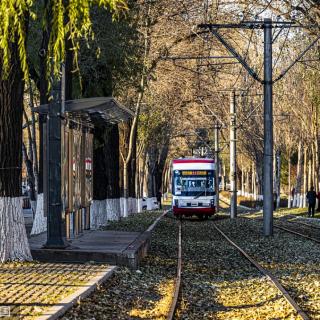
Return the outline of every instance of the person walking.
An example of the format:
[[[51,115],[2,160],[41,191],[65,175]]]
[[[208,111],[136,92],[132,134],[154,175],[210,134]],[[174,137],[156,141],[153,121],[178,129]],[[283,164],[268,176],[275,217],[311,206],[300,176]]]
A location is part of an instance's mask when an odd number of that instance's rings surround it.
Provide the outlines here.
[[[314,217],[316,201],[317,195],[315,191],[314,192],[314,187],[311,187],[309,191],[307,193],[306,197],[308,201],[308,214],[309,218],[310,216]]]
[[[317,194],[318,204],[317,212],[320,212],[320,189]]]
[[[277,208],[277,194],[275,191],[273,194],[273,210],[275,211]]]
[[[158,191],[157,196],[156,194],[158,205],[159,203],[159,209],[161,210],[162,209],[162,205],[161,201],[162,199],[162,195],[161,191]]]

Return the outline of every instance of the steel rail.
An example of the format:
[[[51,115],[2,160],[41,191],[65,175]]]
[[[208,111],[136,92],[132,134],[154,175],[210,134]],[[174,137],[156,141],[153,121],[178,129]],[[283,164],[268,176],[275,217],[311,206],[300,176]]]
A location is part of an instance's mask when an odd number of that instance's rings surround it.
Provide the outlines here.
[[[281,292],[284,297],[292,307],[303,320],[307,320],[311,319],[308,316],[300,307],[287,291],[281,284],[279,281],[271,272],[264,268],[248,254],[240,247],[235,243],[221,230],[215,225],[217,224],[213,224],[214,228],[233,246],[240,251],[242,255],[250,261],[252,265],[253,265],[272,282],[278,289]]]
[[[182,222],[180,219],[179,223],[178,244],[178,254],[177,273],[175,283],[174,294],[172,298],[172,301],[169,312],[166,319],[168,320],[172,320],[174,317],[178,301],[180,291],[181,283],[182,260]]]
[[[291,219],[293,220],[287,220],[288,222],[302,225],[310,227],[316,229],[320,229],[320,226],[318,226],[307,223],[300,221],[293,221],[296,219]]]
[[[279,226],[279,224],[274,224],[274,227],[290,233],[300,236],[309,240],[313,241],[317,243],[320,243],[320,239],[317,239],[301,233],[297,231],[292,230],[282,226]],[[307,226],[312,228],[319,229],[320,229],[320,227],[297,221],[292,221],[288,220],[286,221],[282,221],[279,223],[284,223],[286,222],[295,224],[299,224]],[[245,216],[247,216],[255,213],[249,213],[241,215],[241,217],[246,218],[248,218]],[[257,220],[262,220],[262,218],[258,218]],[[280,220],[278,219],[277,219],[278,221]]]
[[[275,223],[274,227],[287,232],[290,233],[294,234],[307,239],[313,241],[317,243],[320,243],[320,240],[309,236],[293,230],[287,228],[282,226],[280,226],[276,224]]]

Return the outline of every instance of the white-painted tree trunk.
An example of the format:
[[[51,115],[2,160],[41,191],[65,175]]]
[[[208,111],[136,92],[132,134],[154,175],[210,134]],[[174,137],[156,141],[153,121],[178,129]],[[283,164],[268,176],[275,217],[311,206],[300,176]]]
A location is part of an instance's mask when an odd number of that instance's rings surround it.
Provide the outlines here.
[[[122,216],[124,217],[128,217],[129,213],[128,208],[128,198],[122,198],[122,205],[123,203],[122,210]]]
[[[128,212],[128,216],[132,214],[132,200],[131,199],[133,198],[129,197],[127,199],[127,203],[128,207],[127,208]]]
[[[137,199],[137,211],[138,213],[142,212],[142,199]]]
[[[90,229],[96,230],[97,229],[106,224],[107,217],[106,214],[106,201],[104,200],[93,200],[91,204],[90,225]]]
[[[288,190],[289,188],[288,193],[288,208],[291,208],[292,206],[291,201],[292,201],[291,197],[292,199],[291,181],[291,152],[289,149],[288,160]]]
[[[47,229],[47,219],[44,215],[44,211],[43,204],[44,206],[43,192],[42,194],[38,194],[37,201],[37,206],[35,215],[31,232],[31,235],[34,235],[39,234],[46,231]]]
[[[120,199],[118,198],[114,198],[116,199],[108,199],[106,200],[106,204],[107,220],[110,221],[118,221],[120,217]]]
[[[31,201],[33,200],[30,201],[32,213],[33,215],[33,219],[35,217],[37,206],[37,201]]]
[[[147,208],[148,212],[149,210],[153,210],[153,199],[151,198],[147,198]]]
[[[296,194],[294,194],[292,203],[292,207],[296,207],[297,205],[297,198]]]
[[[8,261],[31,261],[32,259],[26,232],[24,219],[22,207],[22,198],[20,197],[13,198],[7,197],[0,197],[0,262],[2,263]]]
[[[123,204],[123,198],[119,199],[118,197],[113,199],[97,200],[93,200],[91,204],[90,224],[90,228],[94,230],[98,229],[102,227],[107,226],[109,221],[118,221],[121,216],[122,212],[122,208],[121,201]]]

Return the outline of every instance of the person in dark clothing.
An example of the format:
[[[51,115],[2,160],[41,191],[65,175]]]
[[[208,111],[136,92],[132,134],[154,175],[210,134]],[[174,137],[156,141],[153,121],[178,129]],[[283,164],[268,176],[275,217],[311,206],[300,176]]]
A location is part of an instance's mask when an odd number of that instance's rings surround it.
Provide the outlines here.
[[[317,195],[312,186],[310,190],[311,191],[308,191],[306,196],[308,201],[308,215],[310,218],[310,216],[314,217],[315,208]]]
[[[318,191],[317,195],[318,201],[318,205],[317,212],[320,212],[320,191]]]
[[[159,203],[159,209],[162,209],[162,205],[161,201],[162,199],[162,195],[161,191],[158,191],[157,196],[156,194],[158,205]]]
[[[273,194],[273,210],[275,211],[277,208],[277,194],[275,191]]]

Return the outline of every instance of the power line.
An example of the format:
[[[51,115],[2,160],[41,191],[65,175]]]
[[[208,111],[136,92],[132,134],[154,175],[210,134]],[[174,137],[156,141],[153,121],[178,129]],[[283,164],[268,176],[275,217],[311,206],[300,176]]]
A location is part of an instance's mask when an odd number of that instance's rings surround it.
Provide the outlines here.
[[[246,51],[244,55],[244,60],[246,61],[247,59],[247,55],[248,57],[249,50],[253,35],[254,30],[252,28],[251,33],[248,45]],[[237,83],[242,73],[242,70],[244,69],[240,69],[238,76],[235,81],[233,85],[232,84],[232,88],[233,86],[234,88]]]
[[[283,21],[274,23],[271,19],[265,19],[262,21],[243,22],[238,24],[202,24],[197,27],[204,29],[208,29],[220,42],[242,65],[252,77],[264,86],[264,146],[263,175],[264,183],[263,198],[264,202],[263,209],[263,228],[265,237],[273,234],[273,208],[272,206],[273,200],[273,129],[272,92],[274,83],[282,78],[305,54],[319,39],[320,35],[305,49],[299,54],[297,59],[290,64],[287,68],[282,71],[278,77],[274,81],[273,76],[272,54],[273,48],[272,49],[273,40],[272,29],[281,26],[281,28],[294,26],[293,22],[287,21]],[[243,58],[218,31],[218,30],[223,28],[231,29],[242,28],[263,29],[264,35],[264,76],[262,80],[258,75],[255,70],[251,68],[244,57]]]

